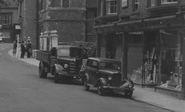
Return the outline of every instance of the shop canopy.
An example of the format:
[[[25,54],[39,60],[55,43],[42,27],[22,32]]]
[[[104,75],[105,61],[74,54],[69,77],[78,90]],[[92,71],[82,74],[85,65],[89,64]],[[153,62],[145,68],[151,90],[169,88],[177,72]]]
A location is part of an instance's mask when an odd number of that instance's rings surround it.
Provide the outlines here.
[[[96,29],[97,33],[101,33],[118,32],[126,32],[139,31],[156,30],[165,29],[176,28],[185,26],[185,22],[184,15],[171,15],[169,16],[158,17],[152,18],[146,18],[138,20],[123,21],[115,23],[111,23],[99,25],[95,25],[94,28]]]

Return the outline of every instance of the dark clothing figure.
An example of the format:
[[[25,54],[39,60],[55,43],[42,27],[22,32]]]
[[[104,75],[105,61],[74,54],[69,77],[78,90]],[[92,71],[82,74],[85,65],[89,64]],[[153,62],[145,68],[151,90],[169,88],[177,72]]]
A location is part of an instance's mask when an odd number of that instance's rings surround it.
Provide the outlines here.
[[[30,58],[32,54],[32,46],[30,41],[28,41],[26,46],[27,50],[27,58]]]
[[[24,41],[22,41],[21,46],[21,58],[25,58],[24,57],[26,50],[25,46],[24,45]]]
[[[13,46],[13,56],[15,56],[16,55],[17,43],[18,42],[14,41]]]

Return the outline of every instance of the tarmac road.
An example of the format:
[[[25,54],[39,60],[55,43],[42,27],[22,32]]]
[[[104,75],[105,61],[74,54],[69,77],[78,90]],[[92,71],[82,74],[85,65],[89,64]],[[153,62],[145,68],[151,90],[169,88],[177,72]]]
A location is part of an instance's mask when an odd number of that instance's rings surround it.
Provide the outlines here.
[[[155,106],[141,102],[131,99],[126,98],[121,94],[108,94],[105,96],[98,96],[96,89],[91,88],[90,91],[84,91],[83,86],[78,83],[77,81],[60,83],[59,84],[55,84],[52,76],[48,76],[48,78],[44,79],[39,78],[38,73],[38,67],[28,64],[16,59],[9,56],[7,52],[12,48],[12,44],[0,44],[0,112],[172,112],[172,111],[164,109],[160,107]]]

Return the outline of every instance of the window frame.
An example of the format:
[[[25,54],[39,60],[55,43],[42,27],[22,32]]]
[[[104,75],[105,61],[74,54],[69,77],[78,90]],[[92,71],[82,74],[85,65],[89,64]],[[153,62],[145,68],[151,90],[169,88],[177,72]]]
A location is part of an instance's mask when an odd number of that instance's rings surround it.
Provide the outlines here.
[[[121,0],[121,7],[124,8],[128,8],[128,4],[129,4],[128,0]]]
[[[62,0],[61,3],[62,8],[68,8],[70,7],[70,0],[67,0],[68,3],[68,6],[66,6],[68,7],[64,6],[64,3],[66,0]]]
[[[118,14],[118,0],[105,0],[106,3],[106,7],[105,8],[106,8],[106,15]],[[115,2],[115,4],[111,4],[111,2]],[[110,3],[110,5],[108,6],[108,3]],[[113,9],[113,12],[112,12]],[[109,8],[108,8],[109,7]]]
[[[133,11],[137,11],[138,10],[140,5],[140,1],[138,0],[133,0]],[[136,7],[137,5],[137,9]]]
[[[12,25],[12,13],[0,13],[0,24],[2,24],[4,26],[8,25]]]

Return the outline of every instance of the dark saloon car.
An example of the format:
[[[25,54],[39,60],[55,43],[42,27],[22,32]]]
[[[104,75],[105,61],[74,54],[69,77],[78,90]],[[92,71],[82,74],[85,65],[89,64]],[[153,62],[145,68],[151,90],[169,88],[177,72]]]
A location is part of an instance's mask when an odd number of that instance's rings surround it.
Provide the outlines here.
[[[125,96],[130,97],[132,96],[134,88],[133,89],[134,85],[133,82],[131,80],[127,80],[122,78],[121,69],[121,63],[122,62],[111,59],[103,58],[97,58],[91,57],[87,59],[87,61],[86,66],[84,72],[85,76],[84,77],[84,88],[87,92],[88,91],[90,87],[97,87],[98,94],[100,95],[104,95],[104,93],[108,91],[111,92],[124,92]]]

